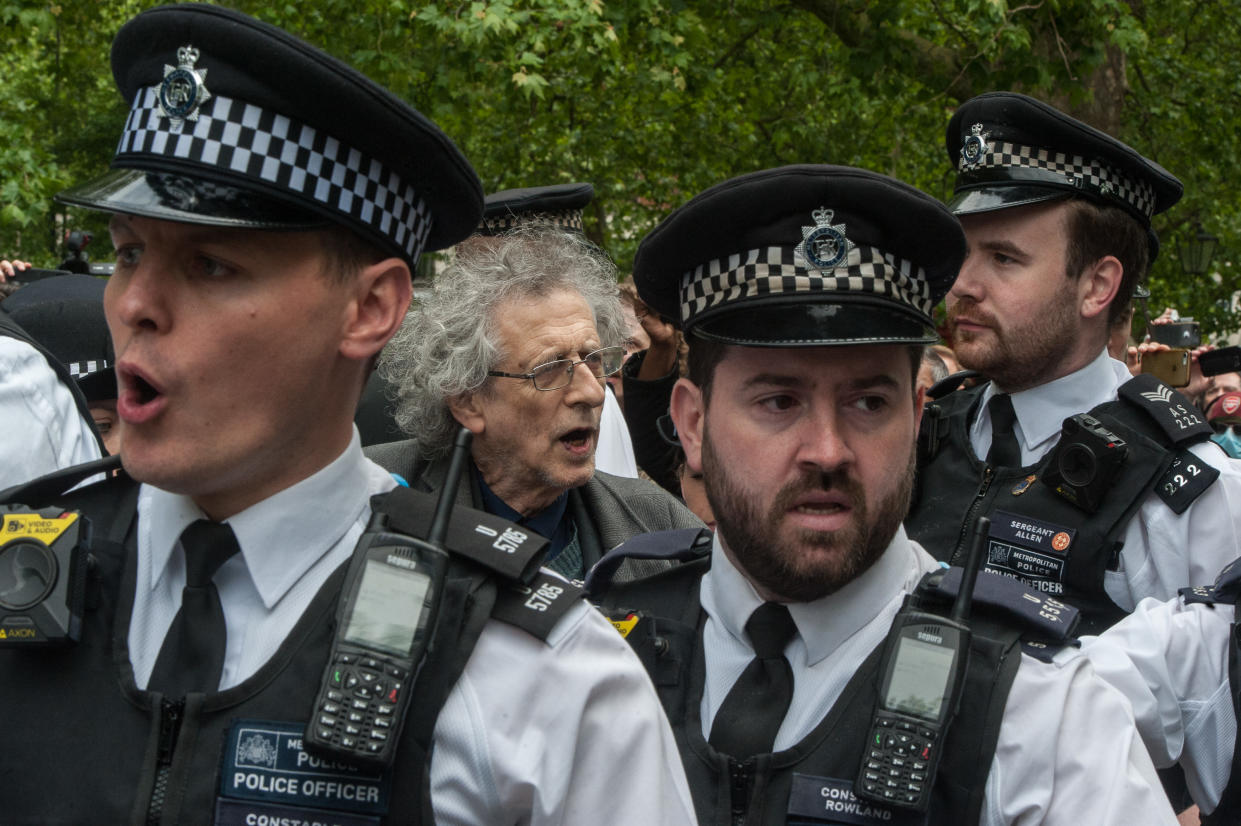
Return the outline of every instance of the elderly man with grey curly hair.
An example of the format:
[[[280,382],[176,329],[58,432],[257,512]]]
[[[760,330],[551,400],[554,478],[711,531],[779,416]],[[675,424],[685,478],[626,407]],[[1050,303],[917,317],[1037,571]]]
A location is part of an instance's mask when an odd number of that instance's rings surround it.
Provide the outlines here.
[[[463,425],[473,433],[471,472],[463,479],[460,500],[527,526],[552,540],[547,566],[568,578],[580,579],[607,550],[637,534],[676,528],[702,528],[702,523],[674,497],[649,481],[617,477],[595,470],[594,457],[604,396],[604,378],[619,370],[625,329],[613,265],[600,250],[579,235],[551,228],[523,229],[498,237],[472,239],[459,247],[454,263],[436,278],[433,293],[407,316],[402,329],[384,351],[379,371],[397,391],[395,419],[410,439],[368,448],[370,457],[420,490],[437,490],[444,480],[454,433]],[[639,562],[620,573],[635,577],[644,572]]]

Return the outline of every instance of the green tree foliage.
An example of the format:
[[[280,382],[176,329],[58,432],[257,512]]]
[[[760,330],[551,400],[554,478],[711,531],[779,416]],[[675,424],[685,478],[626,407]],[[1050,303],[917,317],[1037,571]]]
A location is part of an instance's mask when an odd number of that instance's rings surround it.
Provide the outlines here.
[[[1229,5],[1183,0],[1147,4],[1137,0],[781,0],[516,0],[431,2],[390,0],[239,0],[233,5],[323,46],[407,99],[451,134],[476,166],[487,190],[558,182],[590,180],[598,192],[587,230],[627,268],[639,238],[672,209],[715,182],[752,170],[787,163],[827,162],[862,166],[894,175],[942,198],[951,191],[952,169],[943,146],[944,128],[955,107],[969,96],[993,89],[1016,89],[1045,99],[1156,157],[1187,184],[1185,203],[1155,221],[1166,248],[1153,270],[1154,304],[1173,303],[1218,331],[1236,330],[1240,322],[1224,305],[1238,285],[1229,256],[1241,234],[1235,177],[1240,139],[1232,121],[1241,91],[1234,51],[1241,34]],[[0,147],[0,249],[44,261],[56,258],[61,231],[49,196],[105,167],[125,115],[107,71],[109,37],[139,4],[65,0],[57,5],[0,1],[4,70],[0,110],[9,132]],[[1213,278],[1188,279],[1179,269],[1174,247],[1200,223],[1222,239]],[[97,218],[72,212],[74,226],[101,227]]]

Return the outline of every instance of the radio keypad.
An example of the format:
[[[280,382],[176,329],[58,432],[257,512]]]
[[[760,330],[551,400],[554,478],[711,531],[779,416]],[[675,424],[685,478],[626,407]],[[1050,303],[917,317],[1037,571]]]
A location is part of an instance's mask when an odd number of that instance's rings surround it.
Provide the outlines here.
[[[373,754],[381,752],[387,744],[393,713],[399,702],[407,672],[399,667],[371,658],[342,653],[337,656],[332,664],[330,681],[333,688],[329,690],[316,718],[316,733],[320,739],[349,749],[366,751]],[[339,714],[343,708],[348,710],[347,716]]]
[[[875,721],[862,780],[863,789],[866,793],[892,801],[910,804],[915,803],[926,790],[927,770],[931,760],[934,746],[934,731],[915,724],[881,717]]]

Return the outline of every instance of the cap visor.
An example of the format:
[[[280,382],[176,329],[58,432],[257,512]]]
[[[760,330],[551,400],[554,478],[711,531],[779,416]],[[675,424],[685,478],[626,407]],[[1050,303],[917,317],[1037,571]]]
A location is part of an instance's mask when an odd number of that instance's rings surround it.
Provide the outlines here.
[[[818,302],[808,302],[803,298],[795,302],[787,300],[752,303],[691,324],[691,331],[698,336],[736,345],[763,347],[787,347],[874,344],[929,344],[939,340],[929,319],[913,311],[904,311],[886,302],[826,299]]]
[[[56,200],[71,205],[107,212],[130,214],[182,223],[277,230],[304,230],[325,226],[331,222],[317,214],[245,189],[178,174],[126,169],[115,169],[102,176],[58,195]]]
[[[1070,193],[1063,190],[1033,185],[1009,184],[997,186],[984,186],[957,191],[947,204],[950,211],[957,215],[982,213],[1031,204],[1068,198]]]

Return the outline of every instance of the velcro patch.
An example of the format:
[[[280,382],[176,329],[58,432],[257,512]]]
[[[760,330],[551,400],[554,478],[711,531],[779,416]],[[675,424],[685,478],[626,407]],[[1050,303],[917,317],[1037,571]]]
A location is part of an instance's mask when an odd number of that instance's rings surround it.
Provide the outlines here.
[[[1214,584],[1214,589],[1217,595],[1220,595],[1221,601],[1225,600],[1234,603],[1241,592],[1241,557],[1229,563],[1218,575]]]
[[[387,774],[380,775],[313,755],[303,749],[304,724],[280,721],[235,720],[231,726],[222,757],[220,796],[227,799],[365,814],[383,814],[387,812],[391,779]],[[331,822],[351,825],[369,823],[372,819],[352,820],[339,818]]]
[[[498,516],[457,504],[452,510],[445,543],[448,550],[466,557],[510,580],[529,582],[542,563],[549,540],[532,531],[516,525]],[[390,528],[424,540],[429,532],[439,496],[398,487],[392,491],[372,497],[372,508],[387,515]]]
[[[1198,496],[1213,484],[1220,474],[1218,469],[1208,464],[1189,450],[1180,450],[1174,458],[1172,464],[1155,485],[1154,491],[1175,514],[1181,515]]]
[[[380,816],[351,814],[294,806],[232,800],[220,798],[216,801],[214,826],[379,826],[382,822]]]
[[[546,641],[555,625],[585,593],[582,588],[546,571],[542,571],[529,586],[515,584],[501,585],[491,614],[492,618],[518,627],[540,639]]]
[[[1071,639],[1080,614],[1078,609],[1028,587],[1015,579],[984,570],[978,573],[972,603],[976,610],[980,607],[989,609],[989,613],[1004,615],[1019,622],[1022,626],[1036,633],[1040,638],[1062,642]],[[920,587],[929,585],[932,593],[943,599],[954,600],[961,584],[962,568],[952,567],[946,571],[929,573]]]
[[[794,773],[787,810],[789,824],[808,823],[847,824],[851,826],[918,826],[927,822],[927,815],[900,809],[887,807],[859,798],[854,794],[852,781]]]
[[[1172,444],[1179,445],[1205,440],[1214,432],[1195,407],[1182,393],[1166,385],[1150,374],[1139,374],[1122,385],[1117,392],[1120,397],[1144,410],[1163,430]]]
[[[1178,593],[1185,604],[1204,604],[1213,605],[1223,600],[1218,599],[1216,589],[1212,586],[1193,586],[1179,588]]]

